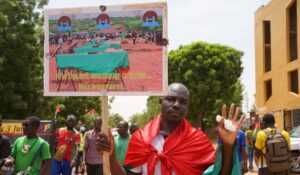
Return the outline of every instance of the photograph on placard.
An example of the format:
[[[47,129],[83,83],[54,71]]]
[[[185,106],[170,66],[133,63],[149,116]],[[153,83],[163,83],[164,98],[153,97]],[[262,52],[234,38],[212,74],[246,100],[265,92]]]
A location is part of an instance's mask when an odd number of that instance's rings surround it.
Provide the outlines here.
[[[54,9],[45,9],[45,68],[44,85],[45,95],[56,95],[60,96],[79,95],[101,95],[101,93],[111,95],[157,95],[166,93],[167,77],[167,52],[166,47],[168,43],[167,39],[166,22],[167,11],[165,3],[150,3],[146,4],[139,4],[74,8]]]

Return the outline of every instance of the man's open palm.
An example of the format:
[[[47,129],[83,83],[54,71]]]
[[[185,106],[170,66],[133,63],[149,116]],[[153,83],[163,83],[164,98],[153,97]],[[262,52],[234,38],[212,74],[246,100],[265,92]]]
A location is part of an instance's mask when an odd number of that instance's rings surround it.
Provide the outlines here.
[[[217,128],[219,136],[222,141],[225,145],[233,145],[235,142],[237,135],[242,124],[244,120],[244,116],[240,117],[239,122],[238,119],[240,108],[239,107],[235,107],[234,104],[231,105],[228,114],[227,112],[227,108],[225,104],[222,107],[222,116],[223,118],[219,123]],[[230,120],[232,123],[232,125],[235,129],[235,131],[230,131],[226,129],[224,124],[225,120],[225,119]]]

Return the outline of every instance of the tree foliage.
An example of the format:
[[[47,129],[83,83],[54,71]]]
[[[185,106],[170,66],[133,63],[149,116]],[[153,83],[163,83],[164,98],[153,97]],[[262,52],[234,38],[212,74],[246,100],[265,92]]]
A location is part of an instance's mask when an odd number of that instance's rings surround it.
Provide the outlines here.
[[[130,123],[135,123],[141,127],[143,126],[149,121],[155,117],[160,113],[160,110],[159,97],[157,97],[151,96],[153,97],[148,97],[147,102],[147,110],[142,113],[137,113],[131,116],[130,119]]]
[[[5,115],[15,118],[25,116],[29,114],[37,113],[43,105],[42,86],[42,41],[40,40],[40,36],[38,32],[38,27],[41,23],[41,19],[38,12],[34,12],[36,8],[45,3],[45,1],[25,0],[21,1],[17,0],[1,0],[0,3],[0,80],[0,106],[1,104],[0,112]]]
[[[119,123],[119,122],[124,120],[122,116],[120,114],[116,113],[114,114],[113,114],[109,116],[109,126],[112,128],[116,128]]]
[[[79,118],[92,110],[99,112],[101,111],[100,101],[99,97],[63,97],[59,98],[54,99],[50,103],[51,109],[55,109],[56,105],[59,104],[63,104],[65,107],[65,109],[60,112],[59,115],[62,116],[66,116],[69,114],[73,114]]]
[[[240,104],[242,99],[242,86],[239,79],[243,69],[241,59],[243,53],[233,48],[217,44],[211,44],[203,42],[195,42],[189,45],[182,46],[178,49],[174,50],[169,53],[169,83],[176,82],[180,82],[186,85],[190,91],[190,108],[189,119],[193,122],[200,123],[198,119],[202,118],[206,126],[212,125],[216,114],[218,113],[222,103],[228,104],[232,102],[236,104]]]

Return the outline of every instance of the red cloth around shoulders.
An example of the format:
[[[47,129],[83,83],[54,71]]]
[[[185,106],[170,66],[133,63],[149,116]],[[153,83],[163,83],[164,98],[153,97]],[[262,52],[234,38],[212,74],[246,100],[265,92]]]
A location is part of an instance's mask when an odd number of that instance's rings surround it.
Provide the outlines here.
[[[186,119],[183,119],[179,126],[166,138],[163,148],[163,150],[160,154],[151,144],[154,137],[157,136],[160,130],[160,115],[151,121],[142,129],[140,129],[134,133],[129,143],[125,161],[125,165],[132,168],[140,166],[146,163],[147,165],[148,175],[154,175],[155,165],[160,159],[161,163],[161,175],[171,175],[173,170],[178,175],[188,174],[189,175],[198,175],[203,173],[209,165],[213,163],[215,159],[215,151],[207,136],[201,131],[192,127]]]

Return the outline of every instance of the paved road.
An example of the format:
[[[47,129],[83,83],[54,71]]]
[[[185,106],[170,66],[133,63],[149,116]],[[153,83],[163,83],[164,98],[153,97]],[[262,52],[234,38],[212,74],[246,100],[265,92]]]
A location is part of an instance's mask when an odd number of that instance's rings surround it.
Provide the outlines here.
[[[253,164],[254,168],[253,166],[254,169],[250,171],[243,175],[258,175],[258,170],[255,163],[253,161]],[[249,164],[249,163],[248,162],[248,164]]]
[[[244,175],[258,175],[257,171],[251,171],[253,172],[249,172]]]

